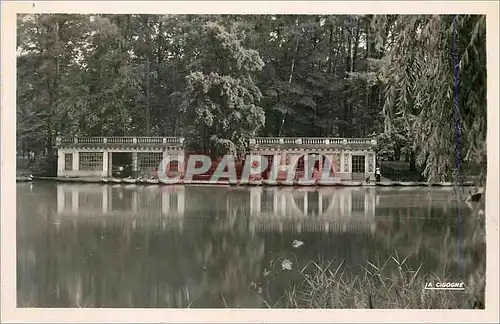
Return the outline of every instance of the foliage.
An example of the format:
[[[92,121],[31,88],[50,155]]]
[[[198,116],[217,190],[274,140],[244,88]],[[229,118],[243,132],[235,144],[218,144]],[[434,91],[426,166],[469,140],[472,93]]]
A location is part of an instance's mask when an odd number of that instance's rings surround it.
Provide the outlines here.
[[[393,39],[392,44],[386,46],[388,63],[381,70],[387,81],[383,111],[385,118],[385,132],[392,132],[396,121],[402,118],[408,131],[412,134],[413,144],[419,151],[417,159],[420,165],[425,165],[424,174],[430,179],[440,181],[450,177],[458,162],[469,161],[476,158],[481,162],[485,163],[482,156],[485,151],[486,127],[486,83],[485,16],[465,15],[455,17],[443,15],[425,16],[398,16],[392,19],[386,16],[377,17],[373,23],[382,34],[388,27]],[[463,156],[456,158],[455,153],[457,137],[455,109],[454,59],[452,51],[457,51],[459,80],[458,86],[459,126]]]
[[[451,53],[454,37],[453,16],[397,15],[331,16],[325,15],[100,15],[37,14],[18,16],[18,149],[46,156],[53,155],[56,135],[151,136],[185,136],[190,146],[209,150],[216,155],[228,152],[242,153],[250,136],[335,136],[356,137],[377,136],[381,139],[380,156],[397,159],[402,155],[419,164],[428,179],[438,180],[450,177],[455,170],[454,73]],[[462,155],[459,160],[470,161],[485,167],[486,105],[485,16],[461,15],[456,18],[456,42],[459,59],[459,97]]]

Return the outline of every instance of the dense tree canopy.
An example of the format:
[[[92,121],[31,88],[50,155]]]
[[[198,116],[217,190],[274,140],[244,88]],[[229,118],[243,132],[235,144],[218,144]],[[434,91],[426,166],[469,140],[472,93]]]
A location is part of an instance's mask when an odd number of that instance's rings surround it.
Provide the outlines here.
[[[392,16],[318,15],[195,15],[20,15],[18,23],[18,62],[17,93],[18,149],[51,157],[56,134],[96,136],[186,136],[188,145],[217,153],[241,152],[250,136],[336,136],[355,137],[378,136],[381,156],[397,160],[402,153],[423,169],[427,177],[438,180],[450,177],[455,169],[456,115],[455,109],[454,52],[458,63],[458,106],[460,110],[461,161],[486,162],[486,56],[485,17],[472,15],[454,16],[396,15]]]

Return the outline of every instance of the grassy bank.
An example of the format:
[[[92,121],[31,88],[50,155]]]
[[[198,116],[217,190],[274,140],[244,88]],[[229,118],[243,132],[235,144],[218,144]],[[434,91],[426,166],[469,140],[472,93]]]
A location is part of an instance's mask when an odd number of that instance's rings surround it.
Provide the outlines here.
[[[424,274],[420,272],[420,267],[415,270],[408,267],[405,263],[406,259],[400,260],[396,257],[392,257],[381,264],[368,262],[361,275],[354,275],[347,272],[341,267],[331,268],[330,264],[311,262],[301,270],[302,280],[296,284],[291,284],[283,296],[280,302],[284,307],[295,308],[335,308],[350,309],[359,308],[386,309],[390,308],[403,309],[447,309],[480,308],[482,302],[480,296],[476,296],[476,290],[465,283],[465,291],[428,290],[424,289],[426,283],[451,282],[458,282],[463,281],[456,278],[441,277],[434,273]]]
[[[333,267],[331,262],[324,261],[310,262],[301,268],[289,272],[290,282],[282,291],[279,298],[273,297],[264,286],[272,286],[278,276],[282,276],[283,272],[279,267],[281,260],[276,260],[275,265],[266,278],[261,296],[266,306],[272,308],[335,308],[412,309],[484,309],[486,277],[485,279],[486,251],[484,212],[484,199],[475,206],[471,215],[463,220],[463,227],[466,234],[460,243],[447,232],[440,242],[433,242],[425,248],[436,254],[440,263],[436,272],[423,272],[426,265],[415,263],[412,254],[401,258],[396,252],[390,256],[366,261],[359,271],[353,271],[342,264]],[[436,290],[425,290],[426,282],[435,284],[439,282],[463,282],[465,287],[464,291]],[[464,269],[460,275],[450,269]],[[457,254],[460,245],[462,252],[460,258]],[[293,265],[298,265],[297,259]]]

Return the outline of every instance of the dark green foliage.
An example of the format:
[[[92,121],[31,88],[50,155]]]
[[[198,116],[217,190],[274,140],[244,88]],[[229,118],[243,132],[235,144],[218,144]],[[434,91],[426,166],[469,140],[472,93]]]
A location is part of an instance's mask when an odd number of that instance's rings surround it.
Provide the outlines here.
[[[266,15],[89,15],[46,14],[42,15],[19,15],[18,20],[18,150],[32,152],[40,156],[53,156],[56,134],[90,136],[185,136],[189,146],[211,152],[214,156],[229,152],[242,153],[250,136],[333,136],[360,137],[377,136],[379,140],[379,157],[383,160],[408,160],[413,171],[421,169],[427,179],[440,180],[451,178],[455,168],[453,104],[452,16],[444,16]],[[460,99],[462,139],[462,161],[486,167],[486,77],[485,16],[457,16],[457,46],[460,59]]]

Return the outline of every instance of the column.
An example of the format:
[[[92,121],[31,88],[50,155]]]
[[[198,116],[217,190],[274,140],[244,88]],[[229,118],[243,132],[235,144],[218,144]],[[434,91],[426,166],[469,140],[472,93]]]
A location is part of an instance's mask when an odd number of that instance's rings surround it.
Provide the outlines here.
[[[304,169],[304,177],[305,179],[309,179],[310,175],[310,172],[308,163],[309,159],[309,155],[306,153],[307,154],[303,155]]]
[[[303,200],[304,204],[303,210],[304,216],[307,216],[308,214],[308,196],[307,192],[304,192],[304,196]]]
[[[374,218],[375,216],[376,203],[375,190],[369,190],[369,191],[365,193],[365,216],[369,218]]]
[[[65,197],[63,189],[63,187],[59,185],[57,187],[57,211],[58,213],[62,213],[64,211],[65,207]]]
[[[286,152],[282,152],[280,155],[278,163],[276,179],[274,180],[286,180],[286,178],[288,174],[288,164],[287,166],[288,155]]]
[[[274,191],[276,192],[273,192],[273,214],[276,216],[278,216],[278,192]]]
[[[370,164],[369,158],[370,158],[369,154],[365,154],[365,169],[364,167],[365,173],[364,177],[366,180],[366,177],[372,175],[369,172],[369,162]]]
[[[170,205],[170,193],[167,191],[162,191],[162,212],[163,214],[167,214],[169,213]]]
[[[134,213],[137,213],[138,208],[138,195],[137,191],[133,191],[132,194],[132,204],[131,208]]]
[[[337,191],[339,192],[338,199],[339,197],[339,202],[340,214],[343,218],[345,215],[345,191]]]
[[[281,153],[279,165],[283,165],[287,164],[287,156],[286,152],[282,152],[284,153]]]
[[[109,197],[108,193],[109,187],[105,186],[103,186],[102,197],[102,211],[105,215],[108,211],[108,203]]]
[[[281,197],[281,214],[282,216],[286,216],[287,212],[286,207],[286,201],[287,195],[282,192]]]
[[[349,190],[349,192],[346,196],[345,198],[346,200],[345,209],[346,207],[346,215],[350,217],[352,213],[352,190]]]
[[[322,193],[320,192],[318,192],[318,215],[322,215],[323,213],[322,197]]]
[[[72,166],[73,171],[78,171],[79,169],[79,153],[78,151],[74,151],[73,154],[73,168]]]
[[[59,176],[63,174],[61,173],[65,171],[65,152],[61,150],[58,150],[58,154],[57,171],[57,175]]]
[[[318,167],[319,175],[321,176],[323,168],[323,155],[319,154],[321,155],[318,155]]]
[[[113,194],[113,188],[111,187],[107,187],[108,191],[107,209],[108,212],[113,212],[112,200]]]
[[[178,170],[181,175],[183,175],[185,171],[185,157],[184,152],[181,152],[178,156]]]
[[[72,211],[75,215],[76,214],[78,213],[79,205],[79,192],[75,190],[73,191],[72,192]]]
[[[255,233],[255,223],[253,219],[250,219],[249,222],[249,230],[251,234]]]
[[[164,160],[168,157],[169,153],[167,150],[168,149],[164,149],[162,152],[162,159]]]
[[[136,152],[132,152],[132,173],[135,178],[137,176],[138,166],[138,153]]]
[[[102,176],[104,177],[108,177],[109,175],[109,168],[108,157],[108,153],[109,152],[105,151],[103,153],[103,169]]]
[[[182,190],[177,192],[177,209],[178,213],[180,216],[184,216],[185,210],[185,192],[183,188]]]
[[[376,158],[376,153],[374,152],[372,152],[373,166],[372,174],[374,181],[375,179],[375,171],[377,166],[376,161],[377,163]]]
[[[112,177],[112,169],[113,161],[112,163],[113,158],[113,154],[112,152],[108,152],[108,173],[107,177]]]
[[[345,167],[345,152],[343,149],[340,154],[340,172],[342,173],[346,172]]]
[[[320,164],[321,166],[321,171],[320,173],[322,177],[322,172],[328,172],[328,174],[330,177],[333,169],[334,172],[335,168],[334,164],[333,155],[330,153],[329,153],[325,155],[325,160],[327,160],[328,161],[323,162],[322,160]],[[328,165],[328,170],[323,170],[323,169],[325,166],[324,162],[326,165]]]
[[[250,191],[250,211],[251,215],[256,215],[260,214],[261,210],[261,201],[262,189],[260,188],[251,188]]]

